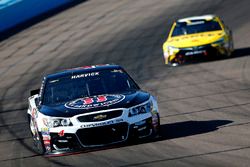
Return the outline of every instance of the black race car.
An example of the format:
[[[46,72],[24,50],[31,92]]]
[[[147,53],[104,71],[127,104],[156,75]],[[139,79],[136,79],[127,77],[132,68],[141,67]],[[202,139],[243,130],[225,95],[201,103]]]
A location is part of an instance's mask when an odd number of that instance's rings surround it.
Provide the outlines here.
[[[158,108],[156,99],[148,93],[140,89],[133,79],[125,72],[123,68],[117,65],[101,65],[97,66],[90,66],[71,69],[45,76],[42,82],[40,89],[31,91],[31,97],[29,97],[29,107],[27,112],[31,131],[37,151],[42,154],[49,154],[75,151],[83,149],[108,145],[127,141],[129,139],[149,137],[157,134],[159,129],[160,124]]]

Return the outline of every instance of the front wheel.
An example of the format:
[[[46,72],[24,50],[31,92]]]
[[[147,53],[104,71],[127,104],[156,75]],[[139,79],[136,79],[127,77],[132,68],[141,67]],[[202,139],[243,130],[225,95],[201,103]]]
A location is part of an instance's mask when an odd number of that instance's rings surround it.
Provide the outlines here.
[[[234,45],[232,40],[230,40],[228,44],[229,45],[226,49],[225,47],[226,53],[224,54],[224,58],[230,58],[232,56],[234,49]]]
[[[171,60],[169,64],[174,67],[177,66],[181,65],[186,63],[186,57],[183,55],[176,55],[176,56],[172,61]]]
[[[158,113],[156,117],[157,117],[156,120],[157,118],[157,123],[155,125],[151,125],[153,126],[152,129],[153,130],[152,133],[151,137],[156,138],[158,138],[160,135],[160,118]]]
[[[232,39],[229,44],[228,55],[228,57],[231,57],[233,53],[234,49],[234,45]]]
[[[38,131],[36,126],[35,125],[35,124],[30,115],[28,117],[29,121],[29,125],[31,133],[33,140],[33,149],[36,153],[40,154],[44,154],[45,152],[45,150],[41,134]]]

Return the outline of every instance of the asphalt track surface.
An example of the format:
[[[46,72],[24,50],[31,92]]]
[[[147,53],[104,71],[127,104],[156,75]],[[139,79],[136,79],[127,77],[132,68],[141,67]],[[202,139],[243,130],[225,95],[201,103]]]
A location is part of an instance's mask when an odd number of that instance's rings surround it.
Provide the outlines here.
[[[0,43],[0,167],[23,166],[119,166],[224,166],[250,166],[250,39],[250,27],[249,0],[135,0],[107,0],[103,1],[97,0],[91,0],[83,2],[30,27]],[[60,157],[45,157],[32,152],[32,140],[29,132],[26,118],[27,98],[31,89],[39,87],[42,76],[62,69],[80,66],[104,63],[116,63],[122,65],[144,89],[148,90],[158,98],[161,117],[161,137],[155,140],[136,144],[93,151]],[[214,13],[222,17],[227,25],[233,30],[236,51],[232,58],[193,64],[175,68],[164,65],[161,46],[166,38],[172,21],[178,18],[195,15],[207,14]]]

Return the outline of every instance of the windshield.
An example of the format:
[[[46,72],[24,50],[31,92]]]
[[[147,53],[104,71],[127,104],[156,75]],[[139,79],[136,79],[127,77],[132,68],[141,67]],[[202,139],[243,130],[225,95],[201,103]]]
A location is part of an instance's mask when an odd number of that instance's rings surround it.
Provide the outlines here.
[[[129,77],[127,73],[126,73],[120,69],[116,70],[102,70],[104,71],[85,73],[67,76],[47,81],[45,85],[45,88],[43,97],[42,104],[46,105],[50,105],[64,103],[78,98],[89,97],[97,95],[112,94],[117,94],[139,89],[135,82]]]
[[[188,24],[184,22],[178,23],[176,25],[173,31],[172,36],[176,36],[190,34],[206,32],[211,31],[221,30],[221,27],[219,23],[215,20],[208,21],[202,20],[197,20]]]

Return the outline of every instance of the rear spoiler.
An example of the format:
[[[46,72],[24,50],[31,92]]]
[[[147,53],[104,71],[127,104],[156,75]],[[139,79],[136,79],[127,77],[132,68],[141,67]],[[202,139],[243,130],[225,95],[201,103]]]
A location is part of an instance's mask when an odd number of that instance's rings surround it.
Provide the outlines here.
[[[32,96],[38,94],[39,94],[40,90],[41,89],[34,89],[36,90],[31,90],[30,92],[30,96]]]

